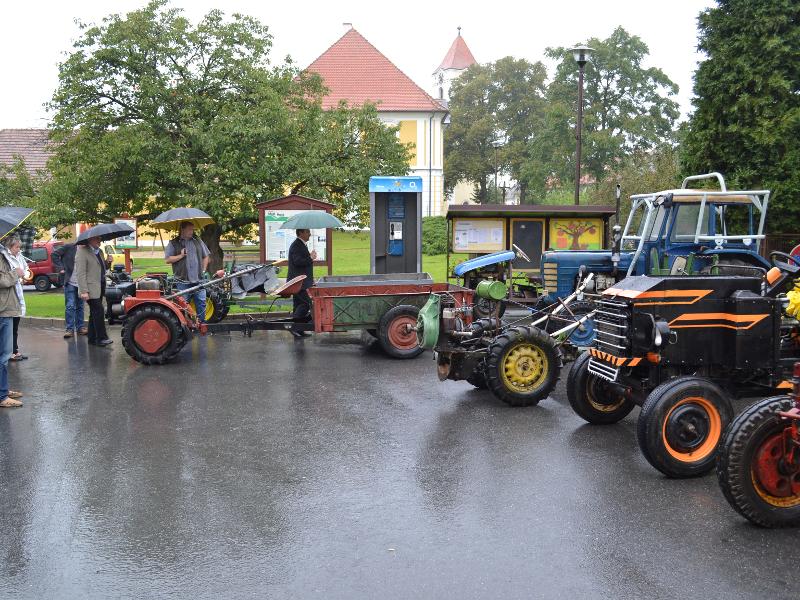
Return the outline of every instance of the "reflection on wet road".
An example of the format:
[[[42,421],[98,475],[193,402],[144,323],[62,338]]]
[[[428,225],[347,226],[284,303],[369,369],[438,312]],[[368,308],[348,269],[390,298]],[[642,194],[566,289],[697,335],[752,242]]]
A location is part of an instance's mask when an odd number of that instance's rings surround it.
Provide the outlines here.
[[[712,476],[688,481],[669,481],[648,466],[639,453],[633,431],[637,410],[619,425],[601,428],[586,425],[568,409],[561,384],[553,397],[530,409],[511,409],[465,383],[438,382],[430,353],[409,362],[389,359],[365,336],[342,334],[296,341],[284,332],[255,334],[252,339],[223,335],[193,341],[171,366],[144,368],[128,358],[118,341],[111,350],[87,347],[84,340],[62,341],[59,331],[29,328],[20,333],[29,361],[10,365],[12,386],[26,392],[24,408],[0,412],[0,597],[29,598],[125,597],[258,598],[635,598],[796,598],[797,531],[763,531],[744,522],[725,503]]]

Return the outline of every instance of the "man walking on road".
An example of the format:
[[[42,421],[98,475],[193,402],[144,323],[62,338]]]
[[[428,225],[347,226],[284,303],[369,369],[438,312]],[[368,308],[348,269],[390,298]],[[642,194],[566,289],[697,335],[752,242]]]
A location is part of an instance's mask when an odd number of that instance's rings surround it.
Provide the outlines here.
[[[165,250],[165,261],[172,266],[173,274],[176,280],[176,289],[180,291],[199,285],[208,266],[210,259],[210,252],[202,240],[194,236],[194,226],[192,222],[187,221],[180,224],[180,236],[170,241]],[[188,303],[194,300],[198,318],[201,323],[205,323],[206,303],[206,289],[201,289],[183,296]]]
[[[300,275],[306,275],[306,279],[303,281],[301,290],[293,296],[293,318],[299,322],[309,320],[311,309],[311,299],[306,289],[313,287],[313,263],[317,256],[316,251],[309,252],[307,245],[312,231],[308,229],[296,229],[297,239],[291,244],[288,255],[288,266],[287,281]],[[290,333],[297,338],[307,337],[309,334],[303,331],[291,329]]]
[[[63,244],[52,251],[52,258],[55,270],[63,275],[63,279],[65,302],[65,318],[66,326],[64,338],[72,338],[75,334],[86,335],[88,331],[84,323],[84,303],[78,292],[78,283],[74,267],[76,250],[76,244]]]

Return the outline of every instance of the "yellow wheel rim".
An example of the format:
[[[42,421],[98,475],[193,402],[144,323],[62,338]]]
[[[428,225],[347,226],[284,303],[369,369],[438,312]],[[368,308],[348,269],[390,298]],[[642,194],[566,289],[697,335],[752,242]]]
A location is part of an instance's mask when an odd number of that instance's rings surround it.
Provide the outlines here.
[[[209,297],[206,301],[205,312],[205,321],[209,322],[214,313],[214,304]],[[194,299],[189,303],[193,311],[197,312],[197,308]]]
[[[521,393],[526,393],[538,387],[545,381],[548,370],[548,359],[540,347],[526,343],[513,346],[505,356],[502,362],[502,379],[508,389]]]

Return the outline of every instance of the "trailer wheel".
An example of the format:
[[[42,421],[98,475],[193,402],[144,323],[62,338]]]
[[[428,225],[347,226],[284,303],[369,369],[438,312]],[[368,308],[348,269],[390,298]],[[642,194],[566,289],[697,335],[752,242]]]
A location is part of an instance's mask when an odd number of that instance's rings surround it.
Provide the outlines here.
[[[550,336],[545,332],[535,327],[523,327],[512,328],[496,338],[488,348],[486,363],[486,377],[488,388],[501,400],[512,406],[532,406],[548,396],[556,385],[562,365],[561,352]]]
[[[419,310],[416,306],[408,305],[399,305],[392,308],[381,317],[378,327],[378,339],[381,346],[387,354],[395,358],[414,358],[425,350],[418,344],[416,328]]]
[[[180,322],[173,312],[166,307],[156,304],[152,304],[136,308],[127,315],[122,328],[122,343],[127,353],[136,361],[146,365],[163,364],[176,356],[187,342],[186,336]]]
[[[682,478],[704,475],[714,467],[717,449],[723,432],[733,416],[733,410],[729,398],[715,383],[700,377],[687,376],[673,379],[655,388],[649,395],[643,405],[637,422],[637,440],[644,456],[651,465],[669,477]]]
[[[726,499],[737,512],[755,524],[766,527],[800,526],[800,470],[796,461],[791,464],[784,460],[784,431],[791,425],[776,413],[790,410],[795,404],[789,396],[779,396],[762,400],[749,407],[734,420],[726,431],[720,450],[717,466],[718,481]]]
[[[588,352],[584,352],[575,361],[569,373],[567,380],[567,395],[570,405],[576,414],[591,424],[612,424],[618,422],[630,413],[636,404],[613,388],[612,384],[590,373],[588,369],[591,356]]]

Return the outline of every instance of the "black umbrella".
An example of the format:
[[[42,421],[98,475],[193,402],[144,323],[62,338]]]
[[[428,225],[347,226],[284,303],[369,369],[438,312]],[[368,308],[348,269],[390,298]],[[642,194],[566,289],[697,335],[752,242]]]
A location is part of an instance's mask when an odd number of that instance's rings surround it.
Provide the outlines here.
[[[32,209],[12,206],[2,206],[0,209],[0,239],[5,237],[20,226],[34,211]]]
[[[76,240],[75,244],[87,244],[89,239],[95,237],[99,237],[103,241],[125,236],[134,232],[134,230],[130,225],[122,223],[106,223],[93,226],[80,234]]]

